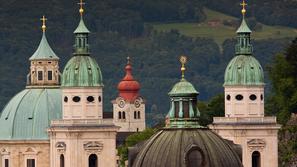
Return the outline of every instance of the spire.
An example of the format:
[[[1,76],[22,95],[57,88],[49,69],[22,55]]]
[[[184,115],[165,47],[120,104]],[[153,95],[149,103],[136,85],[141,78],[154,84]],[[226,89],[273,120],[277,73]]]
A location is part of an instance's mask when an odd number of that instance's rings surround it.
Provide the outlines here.
[[[40,20],[42,21],[42,28],[41,26],[43,33],[42,38],[40,43],[37,49],[33,55],[31,56],[29,60],[40,60],[44,59],[49,60],[56,59],[54,60],[59,60],[59,58],[54,52],[50,46],[47,40],[46,35],[46,23],[47,19],[44,15]]]
[[[240,26],[237,31],[237,42],[235,50],[237,56],[238,55],[251,55],[253,50],[253,48],[251,42],[251,34],[252,32],[248,26],[245,19],[246,12],[246,8],[247,4],[244,0],[243,1],[240,5],[242,6],[241,14],[242,12],[242,22]]]
[[[79,56],[85,55],[89,55],[89,34],[90,32],[86,26],[84,22],[83,17],[84,12],[83,5],[85,5],[86,4],[82,1],[84,0],[80,0],[80,2],[78,3],[80,6],[79,12],[80,14],[80,21],[78,26],[74,32],[75,36],[75,46],[74,44],[75,53],[73,54],[77,55],[81,55]]]
[[[126,74],[125,76],[119,84],[118,83],[119,96],[123,97],[124,99],[128,101],[132,101],[138,97],[139,95],[140,85],[134,78],[132,74],[132,68],[131,61],[130,57],[127,57],[127,64],[125,68]]]
[[[169,93],[169,95],[171,99],[171,107],[169,111],[168,118],[169,116],[169,128],[201,128],[198,121],[199,119],[200,113],[197,107],[197,95],[199,94],[196,90],[194,86],[184,78],[184,74],[186,69],[185,66],[187,59],[185,56],[181,56],[180,61],[182,65],[181,69],[182,73],[182,78],[179,82],[174,85],[172,89]]]

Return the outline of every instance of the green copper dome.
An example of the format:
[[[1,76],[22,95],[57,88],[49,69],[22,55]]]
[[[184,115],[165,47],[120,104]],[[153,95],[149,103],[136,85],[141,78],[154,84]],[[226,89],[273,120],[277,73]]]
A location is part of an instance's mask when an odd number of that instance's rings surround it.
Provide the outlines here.
[[[174,85],[172,89],[169,93],[170,96],[178,96],[191,95],[195,95],[199,94],[192,84],[185,79],[182,79],[182,80]]]
[[[62,108],[61,89],[25,89],[12,98],[3,110],[0,119],[0,140],[48,140],[47,128],[49,128],[51,120],[57,119],[61,119],[62,115]]]
[[[248,85],[246,86],[253,85],[264,85],[264,73],[262,68],[259,62],[252,56],[241,55],[233,58],[230,63],[229,63],[225,72],[225,81],[224,86],[231,85]]]
[[[96,61],[92,58],[88,56],[73,56],[66,65],[63,72],[62,79],[62,87],[88,87],[99,86],[103,86],[102,77],[101,71],[99,66]]]
[[[48,43],[45,33],[45,31],[42,36],[41,42],[40,43],[37,49],[33,55],[31,56],[29,60],[59,60],[59,58],[54,52]]]
[[[225,79],[224,86],[260,86],[264,85],[264,73],[262,68],[260,64],[252,54],[253,54],[253,47],[251,43],[251,31],[246,22],[244,16],[242,22],[237,32],[237,43],[235,47],[235,51],[236,55],[230,62],[227,67],[225,71]]]

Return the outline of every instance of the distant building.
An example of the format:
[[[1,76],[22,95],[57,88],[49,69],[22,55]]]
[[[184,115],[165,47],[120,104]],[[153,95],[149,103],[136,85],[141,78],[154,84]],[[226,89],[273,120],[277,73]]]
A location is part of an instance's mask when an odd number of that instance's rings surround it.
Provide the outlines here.
[[[112,112],[104,112],[103,101],[103,79],[100,68],[95,59],[91,57],[90,51],[89,36],[90,32],[85,25],[83,18],[84,9],[82,9],[82,1],[80,11],[81,17],[80,22],[77,28],[74,32],[75,36],[75,41],[73,57],[70,59],[65,67],[62,76],[59,70],[59,58],[54,52],[49,45],[46,38],[46,33],[45,17],[42,18],[43,22],[43,33],[41,41],[35,53],[30,58],[30,72],[27,76],[27,84],[26,88],[11,99],[2,112],[0,119],[0,167],[98,167],[102,166],[107,167],[116,167],[118,158],[116,149],[118,145],[122,143],[129,134],[145,130],[145,103],[143,98],[139,96],[138,92],[140,88],[140,84],[132,78],[132,67],[129,62],[126,67],[126,76],[119,85],[120,94],[118,98],[122,98],[124,102],[124,109],[115,108],[116,117],[120,111],[125,114],[121,115],[121,120],[112,118]],[[121,107],[122,101],[116,105]]]
[[[253,52],[253,47],[251,43],[251,31],[245,20],[245,9],[243,9],[243,19],[241,25],[237,31],[237,43],[235,48],[236,56],[231,60],[226,69],[225,74],[225,81],[224,85],[225,91],[225,117],[215,117],[213,123],[209,127],[221,136],[242,146],[242,159],[244,167],[278,167],[278,131],[280,128],[276,121],[276,117],[266,117],[264,113],[264,74],[263,69],[260,64],[252,54]]]

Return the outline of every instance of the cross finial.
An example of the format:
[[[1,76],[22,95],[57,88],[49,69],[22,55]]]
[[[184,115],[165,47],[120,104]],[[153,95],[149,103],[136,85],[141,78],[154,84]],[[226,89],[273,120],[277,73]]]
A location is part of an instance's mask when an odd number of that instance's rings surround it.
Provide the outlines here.
[[[81,16],[82,16],[84,12],[83,5],[87,4],[82,1],[84,0],[80,0],[80,2],[78,3],[80,6],[79,12]]]
[[[245,16],[246,12],[246,8],[245,8],[248,4],[244,1],[246,0],[243,0],[243,2],[239,4],[242,6],[242,15]]]
[[[131,64],[131,59],[129,55],[127,58],[127,63],[128,65]]]
[[[42,21],[42,29],[44,33],[46,30],[46,23],[47,19],[44,15],[40,20]]]
[[[180,62],[182,66],[181,69],[182,75],[182,79],[184,79],[185,73],[186,70],[185,65],[187,62],[187,57],[185,56],[181,56],[180,58]]]

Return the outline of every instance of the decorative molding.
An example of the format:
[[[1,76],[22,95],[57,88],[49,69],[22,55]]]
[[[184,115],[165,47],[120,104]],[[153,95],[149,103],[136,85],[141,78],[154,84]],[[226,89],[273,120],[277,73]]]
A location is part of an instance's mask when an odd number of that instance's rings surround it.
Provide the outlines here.
[[[9,151],[8,153],[8,150],[4,148],[2,148],[1,151],[1,153],[0,153],[2,156],[7,155],[11,154],[10,153]]]
[[[95,154],[100,153],[103,149],[103,143],[101,142],[95,141],[92,141],[85,143],[83,146],[86,152],[90,153],[91,154]]]
[[[265,140],[263,139],[251,139],[247,141],[248,149],[249,147],[250,152],[255,151],[261,151],[265,148],[266,144]]]
[[[36,155],[40,152],[37,151],[33,148],[32,147],[28,147],[24,152],[23,150],[23,155]]]
[[[66,151],[66,146],[65,142],[57,142],[55,146],[58,152],[63,153]]]

